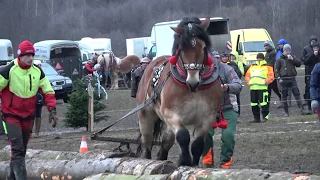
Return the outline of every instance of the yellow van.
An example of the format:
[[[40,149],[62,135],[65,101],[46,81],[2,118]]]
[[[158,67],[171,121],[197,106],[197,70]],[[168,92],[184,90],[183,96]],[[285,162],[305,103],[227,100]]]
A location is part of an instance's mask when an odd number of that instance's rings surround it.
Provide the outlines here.
[[[260,28],[253,29],[249,28],[251,29],[242,29],[234,30],[230,31],[231,37],[232,51],[237,51],[239,54],[239,58],[243,63],[247,65],[254,64],[256,60],[256,56],[259,52],[265,54],[264,43],[266,40],[270,41],[274,48],[274,45],[271,38],[269,34],[266,29]]]

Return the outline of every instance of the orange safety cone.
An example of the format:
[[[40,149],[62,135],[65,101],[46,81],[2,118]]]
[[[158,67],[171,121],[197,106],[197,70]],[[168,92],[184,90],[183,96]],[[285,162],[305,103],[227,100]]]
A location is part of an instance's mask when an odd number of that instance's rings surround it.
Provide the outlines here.
[[[86,140],[86,136],[82,136],[82,139],[79,152],[81,153],[84,152],[88,152],[88,148]]]

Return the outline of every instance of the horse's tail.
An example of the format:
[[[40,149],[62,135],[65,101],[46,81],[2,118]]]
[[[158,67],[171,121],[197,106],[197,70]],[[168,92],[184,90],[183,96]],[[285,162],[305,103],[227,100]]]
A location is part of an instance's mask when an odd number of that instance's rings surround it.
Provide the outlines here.
[[[153,139],[152,146],[154,142],[159,141],[160,141],[162,133],[165,123],[159,118],[155,123],[154,126],[153,135]],[[141,137],[141,131],[139,134],[138,140],[137,138],[138,144],[138,145],[136,153],[136,157],[140,157],[142,152],[142,148]]]
[[[121,60],[119,66],[120,67],[120,71],[125,74],[130,72],[133,67],[137,65],[141,62],[139,57],[134,55],[130,55],[122,59]]]

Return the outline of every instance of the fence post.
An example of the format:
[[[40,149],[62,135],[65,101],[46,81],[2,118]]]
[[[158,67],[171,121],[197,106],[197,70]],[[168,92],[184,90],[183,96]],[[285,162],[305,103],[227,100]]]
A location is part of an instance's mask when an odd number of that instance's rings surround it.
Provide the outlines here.
[[[92,89],[89,82],[88,87],[88,94],[89,98],[88,103],[88,130],[89,132],[93,132],[94,130],[94,103],[93,104],[94,100],[94,97]]]

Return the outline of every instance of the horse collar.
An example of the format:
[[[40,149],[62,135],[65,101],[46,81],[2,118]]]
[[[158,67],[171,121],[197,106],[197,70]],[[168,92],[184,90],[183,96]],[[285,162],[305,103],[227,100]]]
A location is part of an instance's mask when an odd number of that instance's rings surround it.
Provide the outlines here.
[[[214,64],[211,64],[209,71],[206,73],[201,75],[201,80],[199,89],[204,89],[208,88],[213,85],[213,84],[218,78],[219,74],[218,63],[216,59],[215,59],[213,63]],[[172,74],[172,76],[171,76],[176,83],[186,88],[188,88],[188,87],[186,83],[187,74],[186,73],[180,65],[179,63],[176,63],[176,65],[170,64],[170,70]],[[192,69],[196,69],[201,70],[203,65],[204,64],[199,64],[191,63],[189,64],[184,64],[184,67],[187,71],[187,68]]]

